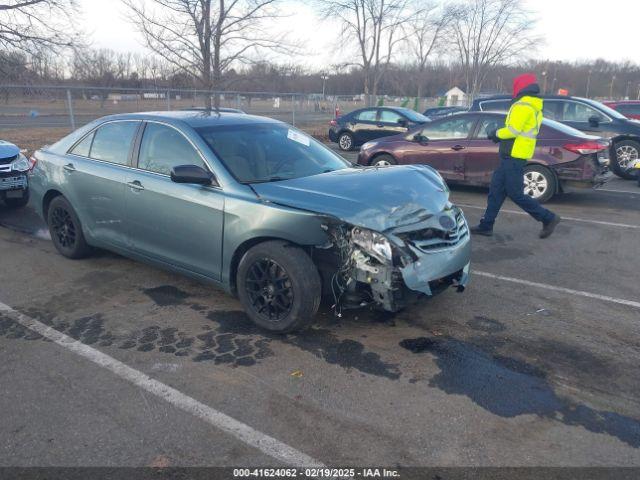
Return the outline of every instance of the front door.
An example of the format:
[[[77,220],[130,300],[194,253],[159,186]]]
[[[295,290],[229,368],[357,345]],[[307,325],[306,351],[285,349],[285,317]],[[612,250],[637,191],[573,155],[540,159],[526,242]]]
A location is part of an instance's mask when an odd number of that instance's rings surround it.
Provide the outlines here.
[[[141,122],[137,121],[115,121],[106,123],[85,137],[73,147],[65,158],[62,173],[66,187],[66,194],[91,239],[98,242],[126,249],[128,243],[124,204],[126,176],[129,169],[134,140]]]
[[[215,279],[221,279],[222,244],[224,211],[224,193],[217,187],[174,183],[170,177],[171,168],[180,165],[196,165],[208,169],[201,155],[183,134],[173,127],[161,123],[148,122],[145,127],[139,149],[137,168],[128,173],[126,187],[126,208],[133,250],[147,257]]]
[[[409,122],[407,118],[395,111],[381,108],[377,125],[378,129],[376,135],[378,137],[390,136],[405,133]]]
[[[415,132],[421,134],[424,139],[423,141],[412,141],[404,157],[407,163],[427,164],[436,169],[446,180],[455,181],[464,181],[464,161],[466,150],[469,144],[469,138],[476,116],[462,115],[458,117],[449,117],[429,123],[421,131]]]

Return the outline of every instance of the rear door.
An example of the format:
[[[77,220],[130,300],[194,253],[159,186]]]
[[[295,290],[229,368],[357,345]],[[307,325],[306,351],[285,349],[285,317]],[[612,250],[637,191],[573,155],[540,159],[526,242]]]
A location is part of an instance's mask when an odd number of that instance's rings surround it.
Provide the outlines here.
[[[492,141],[488,139],[488,133],[504,126],[505,120],[505,116],[499,115],[481,115],[477,125],[469,142],[464,157],[465,162],[464,177],[466,183],[478,185],[489,185],[493,172],[499,165],[498,145]]]
[[[220,279],[221,273],[224,197],[222,190],[218,187],[174,183],[170,177],[171,168],[180,165],[195,165],[209,169],[201,154],[185,136],[182,132],[169,125],[147,121],[141,138],[136,168],[129,171],[126,180],[126,208],[133,250],[145,256],[215,279]]]
[[[428,139],[426,142],[411,141],[404,156],[406,163],[423,164],[429,165],[436,169],[445,179],[453,181],[464,181],[465,154],[469,144],[469,138],[476,120],[475,115],[462,115],[449,117],[431,122],[417,132]]]
[[[62,172],[64,178],[60,181],[66,185],[66,193],[71,203],[91,237],[99,242],[126,249],[128,242],[124,203],[126,177],[130,169],[134,140],[141,125],[141,121],[114,121],[103,124],[72,147],[66,156]]]
[[[377,137],[378,128],[377,124],[378,110],[374,108],[363,110],[356,114],[354,116],[351,122],[347,127],[352,130],[356,144],[362,144]]]

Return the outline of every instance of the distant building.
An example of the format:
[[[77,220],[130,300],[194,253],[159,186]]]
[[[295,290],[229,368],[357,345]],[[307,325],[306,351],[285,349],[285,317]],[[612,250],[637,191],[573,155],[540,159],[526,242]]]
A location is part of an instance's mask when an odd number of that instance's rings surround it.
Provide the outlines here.
[[[466,105],[467,96],[465,92],[458,87],[456,86],[440,95],[446,99],[446,106],[462,106]]]

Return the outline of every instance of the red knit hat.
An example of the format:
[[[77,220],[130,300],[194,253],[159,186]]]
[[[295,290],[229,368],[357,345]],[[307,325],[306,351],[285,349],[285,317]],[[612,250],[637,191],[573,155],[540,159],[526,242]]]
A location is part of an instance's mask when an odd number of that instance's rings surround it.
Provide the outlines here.
[[[526,73],[514,78],[513,83],[513,98],[517,97],[521,90],[528,86],[532,84],[537,84],[537,78],[534,74],[530,73]]]

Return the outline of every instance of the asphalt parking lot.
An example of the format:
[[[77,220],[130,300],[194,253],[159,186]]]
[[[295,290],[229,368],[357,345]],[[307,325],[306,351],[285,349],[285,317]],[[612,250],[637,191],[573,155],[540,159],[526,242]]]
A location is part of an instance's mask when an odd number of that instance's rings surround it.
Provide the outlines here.
[[[266,334],[248,322],[237,300],[211,287],[102,251],[83,261],[69,261],[56,253],[43,226],[29,207],[19,213],[0,211],[0,466],[263,466],[305,461],[330,465],[451,466],[640,466],[640,290],[637,285],[640,265],[640,192],[635,183],[615,180],[603,191],[579,191],[551,201],[550,207],[565,218],[551,239],[538,240],[538,225],[507,203],[492,238],[474,238],[472,283],[462,295],[451,291],[392,316],[354,310],[337,319],[324,304],[313,328],[301,334],[281,336]],[[487,192],[481,189],[454,189],[452,199],[462,207],[470,223],[478,222]]]

